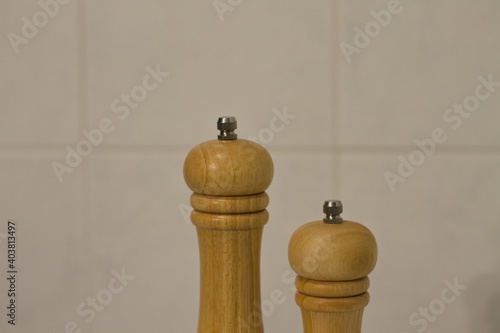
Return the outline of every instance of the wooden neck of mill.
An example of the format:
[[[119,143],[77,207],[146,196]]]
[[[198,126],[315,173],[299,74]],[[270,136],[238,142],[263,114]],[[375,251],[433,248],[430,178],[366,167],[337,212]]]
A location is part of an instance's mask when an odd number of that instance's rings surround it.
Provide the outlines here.
[[[209,209],[202,207],[201,203],[210,200],[193,193],[191,200],[194,210],[191,216],[193,224],[197,227],[200,255],[200,301],[198,333],[228,332],[263,333],[263,327],[261,310],[260,273],[260,252],[263,227],[268,220],[268,212],[264,209],[269,201],[266,193],[242,197],[220,197],[211,199],[216,203],[211,203]]]

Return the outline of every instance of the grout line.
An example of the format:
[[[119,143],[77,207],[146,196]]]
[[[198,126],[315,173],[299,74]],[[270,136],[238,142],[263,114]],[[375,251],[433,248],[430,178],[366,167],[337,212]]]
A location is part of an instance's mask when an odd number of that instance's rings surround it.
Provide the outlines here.
[[[322,147],[303,147],[282,146],[278,147],[273,147],[269,152],[284,155],[290,154],[295,156],[299,155],[316,155],[320,154],[327,155],[334,154],[331,156],[338,158],[346,156],[363,155],[384,157],[409,154],[418,148],[415,146],[402,146],[398,147],[382,146],[377,146],[373,147],[367,146],[356,146],[342,147],[338,146]],[[442,156],[472,156],[495,155],[500,155],[500,146],[485,146],[483,147],[436,147],[435,152],[431,155]]]
[[[331,52],[332,52],[333,72],[333,88],[336,90],[331,93],[332,97],[332,105],[335,109],[334,111],[336,124],[334,136],[334,144],[341,141],[342,128],[341,124],[342,104],[343,99],[342,97],[341,90],[344,74],[343,66],[344,64],[338,51],[338,45],[342,38],[343,32],[342,27],[344,26],[342,13],[343,9],[343,1],[334,2],[332,17],[333,27],[331,28],[334,41]],[[331,188],[337,190],[336,196],[342,197],[342,190],[343,186],[341,173],[342,171],[342,151],[337,148],[337,155],[333,156],[335,168],[333,179],[332,178],[333,183]]]
[[[78,30],[77,34],[78,44],[77,42],[79,59],[78,66],[79,98],[80,111],[79,114],[80,117],[79,121],[80,129],[87,128],[90,124],[90,120],[88,104],[88,72],[87,45],[86,41],[87,39],[85,17],[86,19],[85,10],[85,0],[77,3]]]
[[[402,146],[398,147],[384,146],[376,146],[372,147],[368,146],[350,146],[341,148],[341,153],[348,155],[367,155],[374,156],[401,155],[409,154],[415,150],[419,150],[417,146],[414,145],[410,146]],[[442,156],[470,156],[493,155],[500,155],[500,146],[476,146],[478,147],[470,146],[437,146],[433,154],[431,155]]]
[[[2,145],[0,149],[0,157],[21,158],[31,157],[34,158],[41,158],[51,156],[51,157],[60,155],[63,156],[65,152],[65,145],[33,145]]]
[[[83,234],[82,241],[82,258],[84,261],[89,283],[86,286],[85,292],[90,292],[95,289],[95,271],[93,262],[93,244],[92,240],[93,230],[91,220],[91,184],[90,180],[91,170],[91,159],[85,159],[82,164],[81,188],[82,204],[82,225],[81,229]],[[88,74],[88,67],[86,21],[86,1],[79,1],[77,4],[77,13],[78,27],[77,33],[79,62],[78,63],[79,101],[80,108],[79,111],[79,129],[86,128],[90,125],[89,104],[89,94],[88,89],[89,85]],[[66,155],[66,145],[57,148],[60,154]],[[93,322],[89,328],[91,332],[95,331]]]
[[[384,146],[350,146],[346,147],[334,146],[316,146],[312,147],[304,146],[266,146],[271,154],[300,156],[323,155],[334,157],[339,157],[357,155],[379,156],[384,157],[393,155],[408,154],[417,149],[417,146],[402,146],[398,147]],[[193,146],[189,145],[106,145],[104,146],[94,147],[93,151],[89,157],[84,157],[84,160],[94,157],[119,157],[128,156],[132,157],[179,156],[185,156]],[[67,155],[66,144],[54,145],[5,145],[1,147],[0,158],[63,158]],[[467,156],[500,155],[500,146],[467,147],[459,146],[438,146],[432,155],[441,156]],[[76,144],[68,144],[71,148],[75,149]]]

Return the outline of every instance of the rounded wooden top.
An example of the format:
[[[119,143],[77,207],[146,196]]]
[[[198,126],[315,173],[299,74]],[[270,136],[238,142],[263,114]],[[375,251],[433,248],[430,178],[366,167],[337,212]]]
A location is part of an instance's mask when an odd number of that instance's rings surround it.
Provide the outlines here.
[[[362,278],[368,275],[374,268],[377,258],[377,243],[371,231],[357,222],[347,221],[335,224],[329,224],[322,221],[316,221],[305,224],[295,231],[290,240],[288,252],[290,264],[293,270],[300,276],[308,279],[324,281],[348,281]]]
[[[192,191],[199,194],[217,196],[235,196],[252,195],[264,192],[272,182],[274,166],[271,157],[265,148],[254,142],[242,139],[234,140],[212,140],[204,142],[191,149],[185,160],[183,169],[185,182]]]

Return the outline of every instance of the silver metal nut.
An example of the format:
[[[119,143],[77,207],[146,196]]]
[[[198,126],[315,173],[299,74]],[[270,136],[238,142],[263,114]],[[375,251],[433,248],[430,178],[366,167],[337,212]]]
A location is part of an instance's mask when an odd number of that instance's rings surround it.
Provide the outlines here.
[[[340,200],[326,200],[324,203],[323,207],[323,211],[326,215],[323,220],[326,223],[342,223],[344,219],[340,216],[343,212],[343,208],[342,204]]]
[[[235,117],[233,116],[222,116],[218,118],[217,125],[217,129],[221,132],[218,136],[219,141],[220,140],[233,140],[237,139],[237,134],[233,132],[237,129],[237,122]]]

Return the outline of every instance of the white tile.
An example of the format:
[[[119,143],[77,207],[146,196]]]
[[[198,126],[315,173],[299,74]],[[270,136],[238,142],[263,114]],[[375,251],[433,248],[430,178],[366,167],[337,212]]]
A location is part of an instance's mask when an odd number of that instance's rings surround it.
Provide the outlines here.
[[[112,302],[107,305],[105,310],[96,317],[95,323],[96,331],[136,332],[140,330],[157,330],[178,331],[185,329],[192,331],[196,330],[196,322],[192,317],[195,310],[198,296],[198,254],[195,228],[185,219],[182,213],[189,204],[189,190],[184,183],[182,172],[183,158],[134,158],[119,157],[115,158],[96,158],[92,160],[91,187],[91,217],[93,233],[92,246],[95,266],[96,294],[100,288],[105,288],[113,277],[113,270],[120,271],[125,268],[126,274],[134,277],[121,293],[115,294]]]
[[[500,293],[497,282],[500,275],[498,234],[500,230],[500,213],[498,209],[498,202],[500,183],[500,159],[496,157],[433,157],[417,168],[405,182],[397,184],[396,191],[391,192],[384,178],[385,171],[394,171],[398,166],[397,156],[383,155],[353,155],[342,158],[341,178],[343,182],[342,197],[344,204],[344,217],[364,223],[375,233],[379,247],[379,261],[371,277],[372,299],[364,325],[374,331],[388,330],[396,332],[416,330],[409,323],[410,315],[421,307],[428,307],[431,301],[441,297],[440,292],[446,287],[443,281],[458,279],[458,283],[469,287],[453,303],[446,305],[446,312],[429,325],[443,331],[469,332],[473,330],[487,331],[489,326],[499,322],[488,316],[491,307],[500,305],[490,296]]]
[[[66,323],[73,321],[80,324],[80,319],[76,313],[77,306],[85,299],[92,283],[87,263],[88,253],[89,235],[84,225],[84,213],[82,191],[82,177],[74,177],[60,183],[50,169],[51,158],[0,158],[0,182],[2,190],[0,192],[0,249],[2,277],[2,291],[5,283],[7,239],[3,238],[7,232],[7,221],[11,219],[17,222],[17,310],[17,319],[16,326],[7,325],[5,314],[0,322],[0,331],[5,332],[58,332],[63,331]],[[2,304],[7,301],[6,294],[2,293]]]
[[[112,119],[117,127],[106,139],[105,144],[194,144],[214,134],[214,128],[218,115],[234,115],[241,121],[239,134],[245,138],[259,135],[274,145],[330,145],[335,131],[335,104],[332,47],[332,5],[330,0],[312,4],[299,1],[283,1],[271,4],[264,1],[245,2],[226,15],[221,22],[211,2],[178,2],[151,1],[146,5],[132,1],[88,1],[87,8],[88,32],[89,106],[94,124],[104,117]],[[158,64],[160,71],[171,73],[133,109],[122,102],[122,94],[139,93],[147,67],[155,68]],[[273,108],[283,112],[283,108],[297,118],[275,122]],[[115,106],[123,109],[113,113],[111,105],[117,99]]]
[[[495,82],[500,82],[499,43],[491,43],[500,27],[498,17],[499,3],[484,0],[473,2],[463,0],[441,2],[401,1],[399,14],[392,15],[391,21],[376,34],[375,29],[368,45],[359,44],[359,54],[351,55],[349,64],[338,46],[337,51],[342,57],[341,112],[341,143],[349,146],[370,145],[399,146],[412,145],[415,139],[427,138],[436,126],[445,129],[450,136],[444,145],[487,146],[499,146],[500,136],[497,125],[499,118],[496,108],[500,100],[500,90],[497,86],[487,99],[480,102],[477,110],[473,112],[454,129],[455,120],[445,120],[444,112],[456,104],[463,104],[469,96],[474,95],[479,76],[487,77],[491,74]],[[387,1],[356,3],[345,1],[343,5],[342,41],[355,46],[356,27],[362,30],[376,22],[370,11],[378,12],[387,8]],[[482,87],[484,94],[489,92]]]
[[[71,1],[65,5],[50,5],[45,12],[39,3],[48,3],[31,0],[22,2],[12,1],[3,1],[0,6],[0,30],[4,32],[3,37],[0,41],[0,52],[2,60],[0,64],[0,98],[2,102],[2,110],[0,114],[0,144],[59,144],[75,141],[79,134],[79,104],[78,65],[77,6],[76,2]],[[13,47],[7,35],[11,33],[16,34],[15,40],[23,38],[25,43]]]

